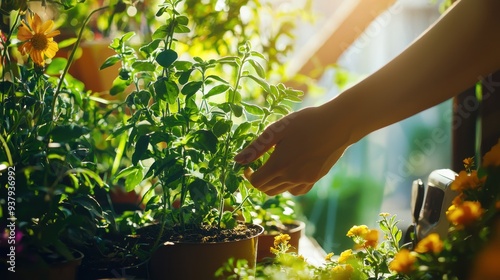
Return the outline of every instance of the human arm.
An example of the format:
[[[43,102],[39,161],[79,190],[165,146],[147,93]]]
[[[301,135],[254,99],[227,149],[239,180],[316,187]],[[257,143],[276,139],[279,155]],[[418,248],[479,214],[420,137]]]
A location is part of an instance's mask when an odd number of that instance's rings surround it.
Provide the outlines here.
[[[266,163],[256,171],[247,173],[247,177],[255,187],[271,195],[287,191],[296,195],[305,193],[311,189],[315,182],[325,175],[336,162],[346,148],[371,132],[404,119],[450,98],[474,84],[480,78],[500,68],[500,0],[460,0],[456,4],[402,53],[376,72],[323,105],[304,109],[291,114],[270,126],[251,144],[235,157],[236,161],[246,165],[274,146],[274,150]]]

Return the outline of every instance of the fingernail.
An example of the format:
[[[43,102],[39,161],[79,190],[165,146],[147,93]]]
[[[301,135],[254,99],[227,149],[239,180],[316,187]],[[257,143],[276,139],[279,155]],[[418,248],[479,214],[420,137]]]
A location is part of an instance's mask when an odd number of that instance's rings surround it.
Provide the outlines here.
[[[245,155],[241,153],[237,154],[234,158],[235,161],[241,164],[246,164],[247,157],[245,157]]]

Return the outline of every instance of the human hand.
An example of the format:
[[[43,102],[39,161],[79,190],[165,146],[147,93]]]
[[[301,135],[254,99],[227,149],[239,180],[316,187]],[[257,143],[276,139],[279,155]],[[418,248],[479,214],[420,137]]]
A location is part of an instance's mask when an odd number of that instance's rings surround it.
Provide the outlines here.
[[[269,195],[275,195],[287,191],[295,195],[306,194],[316,182],[326,174],[341,156],[345,150],[351,143],[350,138],[352,127],[349,126],[347,121],[335,119],[338,114],[325,106],[307,108],[290,114],[266,128],[262,134],[248,146],[235,156],[235,161],[241,164],[248,164],[259,158],[274,146],[274,150],[267,161],[256,171],[247,168],[245,175],[253,186]]]

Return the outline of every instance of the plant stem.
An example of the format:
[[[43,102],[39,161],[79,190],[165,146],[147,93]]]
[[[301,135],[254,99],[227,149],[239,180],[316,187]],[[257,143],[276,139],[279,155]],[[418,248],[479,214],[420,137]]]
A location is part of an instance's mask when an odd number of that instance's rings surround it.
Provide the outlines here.
[[[90,20],[93,15],[98,12],[106,9],[110,7],[111,6],[104,6],[94,10],[87,16],[80,29],[77,38],[77,40],[74,45],[69,57],[66,65],[59,79],[59,81],[53,97],[52,104],[52,108],[53,108],[55,108],[56,102],[66,75],[67,74],[72,63],[74,59],[75,54],[80,44],[82,37],[84,31],[86,26]],[[53,109],[52,114],[52,120],[54,120],[54,116],[55,110]]]
[[[228,132],[225,143],[225,149],[223,157],[222,167],[221,174],[221,188],[219,202],[220,200],[219,211],[218,226],[220,229],[224,208],[224,194],[226,186],[226,179],[228,166],[227,159],[228,158],[231,145],[230,144],[232,137],[231,132]],[[248,53],[245,53],[241,62],[239,65],[236,78],[235,84],[232,90],[234,90],[230,104],[234,104],[235,100],[236,92],[239,86],[242,77],[243,67],[248,57]],[[229,121],[232,121],[233,114],[232,107],[229,116]]]

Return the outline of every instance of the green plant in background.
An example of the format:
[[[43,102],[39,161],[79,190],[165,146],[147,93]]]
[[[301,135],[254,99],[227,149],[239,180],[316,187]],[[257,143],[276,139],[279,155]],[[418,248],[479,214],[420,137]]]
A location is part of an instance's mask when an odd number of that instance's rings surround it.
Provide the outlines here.
[[[246,205],[242,207],[242,214],[245,219],[246,220],[263,226],[266,233],[273,233],[286,232],[289,230],[288,226],[294,224],[297,220],[296,205],[293,198],[286,194],[282,194],[271,197],[262,192],[254,191],[249,198]]]
[[[12,24],[2,26],[0,44],[2,64],[0,83],[0,138],[2,149],[0,156],[1,170],[2,174],[0,191],[3,198],[0,212],[2,228],[8,229],[11,237],[14,231],[17,239],[16,248],[23,251],[18,253],[19,259],[48,261],[48,257],[73,258],[70,244],[78,243],[85,237],[93,236],[99,228],[107,226],[107,217],[93,196],[95,190],[107,187],[96,171],[96,164],[90,154],[93,149],[85,119],[89,98],[88,93],[83,90],[83,84],[67,74],[69,61],[63,58],[56,58],[51,61],[58,49],[53,39],[60,32],[52,30],[53,21],[42,22],[39,16],[22,6],[18,9],[5,10],[5,2],[2,2],[2,18]]]
[[[131,152],[132,165],[117,173],[116,179],[125,178],[127,186],[131,188],[138,184],[149,184],[149,189],[145,197],[146,210],[153,210],[154,216],[164,226],[184,229],[210,227],[221,228],[234,228],[237,223],[235,214],[249,197],[248,183],[242,176],[244,167],[234,163],[233,158],[237,151],[249,143],[270,122],[291,111],[287,103],[299,101],[300,92],[288,88],[281,84],[270,84],[265,80],[266,72],[261,65],[266,57],[252,49],[248,42],[239,47],[237,56],[226,56],[205,60],[199,57],[190,57],[176,50],[187,46],[177,40],[177,36],[190,32],[189,19],[178,10],[184,2],[169,0],[161,4],[158,14],[167,17],[166,23],[158,28],[152,35],[152,39],[135,49],[126,44],[134,34],[128,33],[114,40],[110,47],[118,53],[104,62],[103,69],[121,61],[120,74],[110,92],[115,95],[132,86],[131,92],[124,101],[131,114],[126,124],[117,128],[112,136],[128,135],[127,145]],[[245,100],[250,94],[255,95],[258,91],[264,105],[257,105]],[[254,168],[262,163],[256,162]]]

